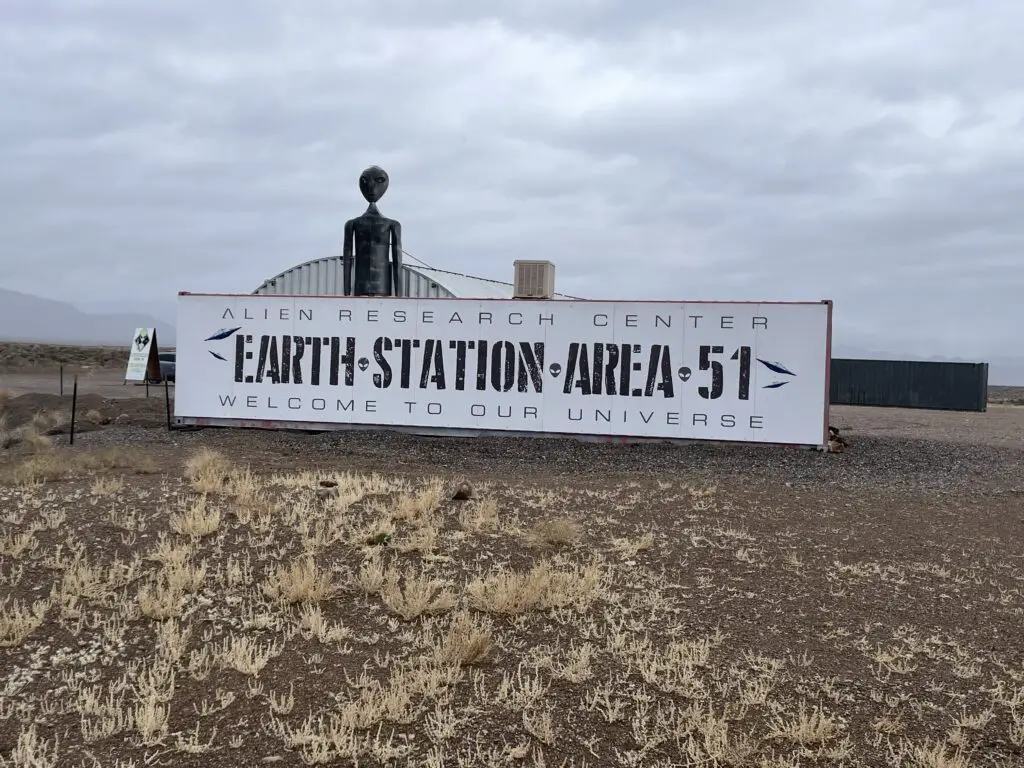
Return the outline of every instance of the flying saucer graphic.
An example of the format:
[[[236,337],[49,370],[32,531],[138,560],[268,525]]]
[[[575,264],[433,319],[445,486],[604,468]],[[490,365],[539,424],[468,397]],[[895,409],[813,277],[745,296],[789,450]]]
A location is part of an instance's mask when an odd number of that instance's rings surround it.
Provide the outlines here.
[[[236,327],[232,328],[225,328],[220,330],[203,340],[206,342],[217,341],[221,341],[232,336],[242,328],[240,327]],[[218,360],[227,361],[227,358],[212,349],[208,349],[209,353]]]
[[[768,361],[757,357],[757,361],[773,373],[783,376],[795,377],[797,375],[790,370],[783,364],[775,361]],[[779,389],[793,379],[777,379],[761,388]]]

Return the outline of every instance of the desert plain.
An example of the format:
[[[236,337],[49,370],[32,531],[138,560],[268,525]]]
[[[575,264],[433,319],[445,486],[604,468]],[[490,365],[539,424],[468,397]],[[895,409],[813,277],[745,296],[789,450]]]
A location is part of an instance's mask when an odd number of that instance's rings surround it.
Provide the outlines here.
[[[830,419],[849,443],[840,454],[749,445],[611,445],[563,440],[430,438],[370,431],[313,434],[243,430],[167,431],[163,389],[122,384],[126,352],[0,346],[0,766],[75,767],[278,765],[441,766],[917,766],[924,768],[1024,765],[1024,412],[1021,390],[994,390],[985,414],[833,407]],[[69,440],[70,378],[61,397],[56,370],[79,380],[74,445]]]

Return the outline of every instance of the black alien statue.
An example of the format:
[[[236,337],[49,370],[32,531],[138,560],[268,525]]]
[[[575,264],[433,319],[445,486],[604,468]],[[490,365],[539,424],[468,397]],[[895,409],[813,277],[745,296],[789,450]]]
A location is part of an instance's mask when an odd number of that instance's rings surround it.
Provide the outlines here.
[[[360,189],[369,206],[361,216],[346,222],[344,230],[343,271],[344,296],[402,296],[401,268],[402,264],[401,226],[397,221],[381,216],[376,203],[388,189],[389,177],[384,170],[374,165],[361,173],[359,180]]]

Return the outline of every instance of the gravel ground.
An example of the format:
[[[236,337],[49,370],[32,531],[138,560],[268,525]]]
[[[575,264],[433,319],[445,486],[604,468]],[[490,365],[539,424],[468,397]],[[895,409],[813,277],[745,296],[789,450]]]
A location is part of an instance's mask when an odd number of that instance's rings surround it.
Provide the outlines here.
[[[823,487],[843,491],[863,489],[923,491],[956,494],[1015,494],[1024,491],[1024,446],[1012,427],[1024,418],[1024,409],[1005,409],[1000,413],[950,415],[945,426],[935,427],[935,414],[876,413],[880,409],[862,409],[835,422],[847,427],[849,445],[842,454],[827,454],[811,450],[755,445],[695,444],[678,445],[658,444],[615,445],[580,442],[568,439],[490,438],[467,439],[420,437],[385,431],[353,431],[313,434],[251,430],[211,429],[169,432],[161,429],[117,426],[79,436],[75,445],[139,445],[176,453],[175,449],[206,445],[228,451],[234,456],[274,461],[284,468],[346,464],[356,470],[378,469],[523,479],[573,476],[623,479],[624,475],[686,477],[707,481],[731,481]],[[994,425],[990,431],[964,429],[962,421]],[[931,426],[914,428],[906,419],[918,419]]]
[[[723,765],[989,766],[1022,766],[1024,724],[1018,698],[1024,661],[1022,641],[1024,408],[994,407],[982,415],[835,407],[832,421],[850,441],[843,454],[753,445],[621,445],[529,438],[426,438],[381,431],[320,433],[219,429],[166,431],[162,403],[95,402],[112,423],[77,436],[53,435],[60,459],[40,485],[0,485],[0,599],[53,608],[0,649],[0,688],[9,692],[0,723],[0,758],[12,754],[19,739],[53,755],[47,765],[303,765],[319,747],[325,755],[350,743],[327,732],[341,710],[368,715],[358,734],[377,750],[406,742],[418,750],[401,764],[433,765],[512,765],[511,752],[469,754],[469,745],[532,744],[548,765],[679,765],[681,733]],[[476,630],[490,644],[478,667],[444,684],[445,702],[414,686],[418,668]],[[556,608],[514,607],[520,578],[547,575]],[[335,480],[339,503],[320,498],[318,476],[274,477],[295,469],[323,469]],[[469,479],[481,495],[470,503],[449,500],[451,484],[424,478]],[[451,588],[449,608],[421,601],[428,575]],[[19,419],[58,401],[34,398],[10,409]],[[185,478],[185,461],[201,446],[224,453],[197,463]],[[0,468],[29,455],[28,441],[0,454]],[[284,575],[306,593],[282,600]],[[383,470],[385,479],[345,477],[345,471]],[[185,590],[171,601],[156,599],[163,584]],[[92,448],[128,447],[95,461]],[[397,764],[363,754],[359,765]],[[336,578],[337,593],[311,594]],[[121,719],[96,711],[109,700]],[[73,570],[66,553],[81,553]]]

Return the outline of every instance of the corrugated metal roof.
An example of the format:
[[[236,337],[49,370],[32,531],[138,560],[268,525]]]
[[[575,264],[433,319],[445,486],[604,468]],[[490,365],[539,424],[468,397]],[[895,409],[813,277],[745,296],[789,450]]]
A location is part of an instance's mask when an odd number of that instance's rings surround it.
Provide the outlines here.
[[[485,298],[509,299],[513,297],[513,283],[493,280],[422,266],[403,263],[403,276],[407,295],[416,297]],[[260,285],[253,293],[267,295],[343,295],[343,279],[340,255],[313,260],[291,267]],[[554,299],[570,300],[576,297],[556,293]]]

